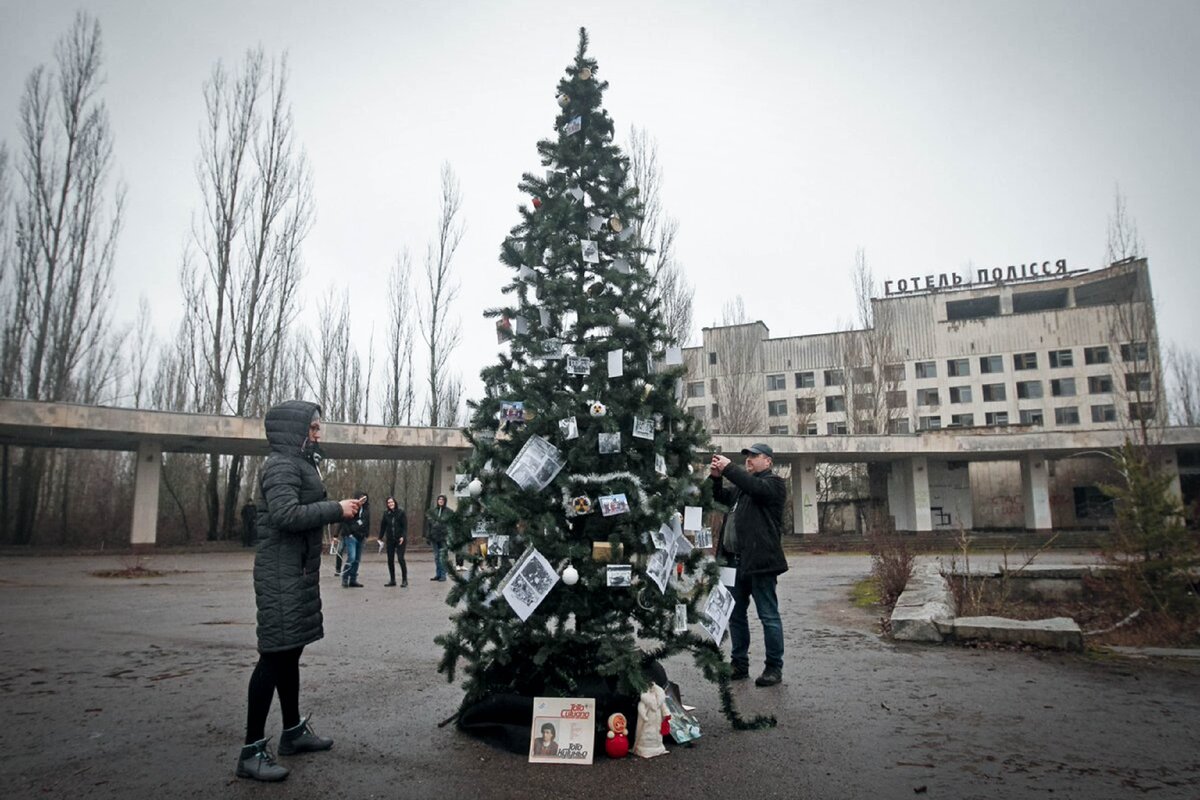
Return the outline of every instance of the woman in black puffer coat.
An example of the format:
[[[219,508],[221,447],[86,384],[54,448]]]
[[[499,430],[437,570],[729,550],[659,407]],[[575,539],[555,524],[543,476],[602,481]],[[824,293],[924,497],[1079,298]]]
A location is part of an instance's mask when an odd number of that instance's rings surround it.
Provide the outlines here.
[[[358,514],[358,500],[329,501],[319,474],[320,406],[305,401],[288,401],[272,408],[266,415],[265,426],[271,453],[261,471],[257,526],[258,540],[254,569],[259,659],[249,683],[246,739],[240,753],[236,772],[237,776],[272,781],[283,780],[289,771],[275,762],[263,732],[273,695],[278,693],[284,726],[278,751],[284,754],[330,749],[333,740],[318,737],[298,711],[299,661],[304,646],[323,637],[319,576],[323,526]]]

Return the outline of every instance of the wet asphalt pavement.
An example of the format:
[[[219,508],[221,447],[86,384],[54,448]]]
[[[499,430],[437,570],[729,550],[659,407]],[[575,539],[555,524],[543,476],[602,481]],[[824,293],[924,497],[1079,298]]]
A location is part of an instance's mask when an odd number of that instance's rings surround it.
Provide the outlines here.
[[[735,691],[742,713],[774,712],[781,724],[770,731],[735,732],[720,714],[717,694],[684,657],[666,663],[703,725],[703,739],[654,760],[598,758],[594,766],[537,766],[438,724],[455,710],[461,692],[435,672],[439,654],[431,638],[446,627],[445,584],[431,583],[429,555],[410,557],[411,588],[386,588],[382,557],[370,552],[361,571],[367,589],[342,590],[327,567],[323,580],[326,638],[305,650],[300,704],[318,732],[337,739],[333,751],[280,759],[294,771],[285,783],[271,787],[233,778],[233,766],[243,733],[246,684],[255,660],[250,552],[150,557],[149,567],[180,572],[138,580],[100,579],[89,572],[121,567],[120,557],[0,557],[0,798],[280,797],[311,798],[873,798],[1200,798],[1200,662],[1134,660],[1092,655],[1000,651],[892,643],[879,637],[874,615],[851,607],[847,595],[870,568],[866,556],[794,556],[779,585],[787,648],[784,685],[766,689],[739,683]],[[752,659],[761,659],[761,635],[752,613]],[[273,707],[267,730],[278,739],[279,709]]]

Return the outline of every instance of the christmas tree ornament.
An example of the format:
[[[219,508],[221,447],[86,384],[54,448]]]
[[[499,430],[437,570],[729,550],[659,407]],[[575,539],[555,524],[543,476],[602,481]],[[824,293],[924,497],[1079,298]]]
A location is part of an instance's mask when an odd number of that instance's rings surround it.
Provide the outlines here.
[[[624,715],[620,713],[614,713],[607,720],[608,730],[606,735],[605,748],[606,754],[612,758],[623,758],[627,756],[630,750],[628,735],[627,721]]]
[[[569,586],[573,586],[577,584],[579,580],[579,573],[573,566],[569,565],[562,571],[562,580],[565,585]]]
[[[618,241],[624,242],[631,238],[635,229],[631,226],[618,230],[617,237]]]
[[[587,263],[599,263],[599,249],[595,240],[582,240],[580,243],[583,261]]]
[[[573,514],[579,516],[589,514],[593,512],[593,506],[591,498],[585,495],[580,495],[572,498],[571,503],[571,510]]]
[[[564,128],[565,135],[570,136],[580,131],[582,127],[582,116],[576,116],[567,122]]]
[[[597,401],[592,401],[589,406],[589,412],[592,417],[603,417],[607,415],[607,408],[604,403]]]
[[[632,271],[628,260],[622,257],[619,257],[613,260],[613,268],[618,272],[622,274],[631,274]]]
[[[588,295],[593,298],[598,298],[605,293],[606,287],[603,283],[596,281],[589,285],[585,290]]]
[[[580,79],[585,81],[591,79],[592,75],[592,71],[589,67],[585,67],[581,68],[577,74]]]
[[[604,219],[600,216],[596,215],[589,216],[588,225],[589,230],[594,233],[599,232],[604,223]]]
[[[568,194],[570,194],[578,203],[584,199],[585,195],[584,191],[579,186],[575,186],[568,190]]]
[[[478,478],[474,478],[469,483],[467,487],[469,493],[471,497],[478,497],[482,494],[483,488],[483,484]]]
[[[570,102],[570,98],[566,93],[562,93],[557,96],[557,101],[560,107],[565,108]]]
[[[638,721],[634,754],[644,758],[656,757],[668,753],[663,745],[661,729],[665,706],[666,694],[656,683],[651,683],[649,687],[640,697],[638,705]]]
[[[623,230],[624,226],[619,217],[614,213],[609,220],[609,225],[613,232],[619,233]]]
[[[617,318],[617,326],[623,328],[631,328],[635,325],[633,318],[629,315],[621,311]]]
[[[543,203],[541,199],[537,197],[532,197],[532,204],[534,209],[537,210],[541,208]]]

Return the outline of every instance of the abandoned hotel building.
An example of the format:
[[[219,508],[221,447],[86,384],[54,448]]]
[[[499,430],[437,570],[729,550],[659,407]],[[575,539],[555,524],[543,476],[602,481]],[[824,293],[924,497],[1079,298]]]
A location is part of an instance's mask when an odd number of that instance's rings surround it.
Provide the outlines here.
[[[1023,529],[1039,531],[1107,527],[1112,517],[1111,503],[1097,484],[1113,478],[1105,451],[1143,433],[1156,445],[1156,460],[1177,477],[1173,488],[1187,508],[1194,508],[1200,491],[1200,444],[1196,429],[1168,429],[1148,265],[1145,259],[1129,259],[1096,271],[1068,270],[1065,260],[978,271],[971,275],[937,275],[886,282],[884,296],[870,299],[872,323],[863,329],[772,339],[762,322],[703,329],[702,345],[685,349],[684,407],[705,423],[718,446],[731,449],[761,438],[777,450],[776,463],[791,477],[793,530],[799,534],[861,529],[869,512],[890,515],[897,529],[910,531]]]

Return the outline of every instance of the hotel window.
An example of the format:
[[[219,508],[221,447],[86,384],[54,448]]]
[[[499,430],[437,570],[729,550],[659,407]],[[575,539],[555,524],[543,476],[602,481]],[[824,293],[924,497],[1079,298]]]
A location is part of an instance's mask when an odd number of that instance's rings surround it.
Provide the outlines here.
[[[963,358],[961,359],[952,359],[947,361],[947,375],[951,377],[964,377],[970,375],[970,368],[969,359]]]
[[[816,399],[810,397],[808,398],[796,398],[796,412],[799,414],[810,414],[816,412]]]
[[[1095,405],[1091,406],[1091,416],[1092,422],[1097,423],[1116,422],[1116,416],[1115,405],[1106,404],[1104,405]]]
[[[1139,372],[1135,373],[1129,373],[1125,375],[1125,386],[1127,391],[1134,391],[1145,392],[1151,390],[1151,375],[1147,372]]]
[[[903,390],[898,391],[888,391],[886,397],[886,401],[888,409],[907,408],[907,392]]]
[[[846,409],[845,399],[844,395],[832,395],[825,398],[825,408],[826,412],[844,412]]]
[[[1088,377],[1088,390],[1090,394],[1105,394],[1113,392],[1113,385],[1112,376],[1108,375],[1099,375]]]
[[[918,418],[918,430],[935,430],[941,428],[941,416],[922,416]]]
[[[1126,362],[1139,361],[1148,361],[1148,344],[1144,342],[1123,343],[1120,347],[1122,360]]]
[[[839,369],[824,370],[824,386],[839,386],[844,384],[844,375],[843,370]]]
[[[919,406],[934,406],[939,405],[939,397],[937,388],[931,389],[918,389],[916,393],[916,404]]]
[[[767,390],[770,391],[782,390],[786,389],[786,382],[784,374],[772,374],[766,376]]]
[[[874,383],[874,375],[873,370],[869,367],[862,367],[852,369],[852,375],[853,379],[856,384],[869,384]]]
[[[831,422],[827,423],[827,431],[828,435],[847,435],[847,423],[843,421],[841,422]]]
[[[915,375],[917,379],[937,378],[937,371],[936,362],[932,361],[926,361],[924,362],[916,362],[915,367]]]
[[[687,396],[690,398],[705,397],[705,386],[703,381],[695,381],[693,382],[689,382],[687,388]]]
[[[1110,354],[1108,346],[1098,346],[1094,347],[1084,347],[1085,364],[1089,365],[1096,364],[1106,364],[1110,362]]]
[[[869,410],[874,408],[875,402],[875,394],[863,392],[853,395],[852,400],[852,407],[856,410]]]
[[[1015,371],[1037,369],[1037,354],[1032,352],[1030,353],[1021,353],[1013,355],[1013,365]]]
[[[987,412],[985,415],[985,424],[988,426],[1007,426],[1009,423],[1007,412]]]
[[[951,420],[951,427],[973,427],[974,425],[973,414],[967,413],[969,414],[960,414],[952,415]]]
[[[1043,387],[1041,381],[1023,381],[1016,384],[1017,395],[1018,399],[1037,399],[1043,397]]]
[[[950,387],[949,391],[950,403],[955,404],[968,403],[972,402],[971,386],[959,386],[957,387]]]
[[[708,352],[708,365],[717,365],[717,352]]]
[[[1005,384],[987,384],[982,386],[983,402],[1000,402],[1006,400],[1006,389]]]
[[[815,379],[814,372],[810,371],[804,372],[798,372],[794,374],[795,388],[799,389],[806,388],[815,388]]]
[[[1019,411],[1019,420],[1022,425],[1044,425],[1043,411],[1040,409],[1023,409]]]
[[[715,377],[710,380],[710,389],[714,396],[718,394],[718,381]]]
[[[768,415],[774,417],[787,416],[788,412],[787,407],[788,405],[786,400],[773,400],[768,402]]]
[[[1074,378],[1064,378],[1062,379],[1054,379],[1050,381],[1051,393],[1053,397],[1068,397],[1076,395],[1076,388]]]
[[[1073,366],[1073,351],[1069,349],[1065,350],[1049,351],[1049,363],[1051,368],[1063,368]]]
[[[1154,403],[1146,402],[1129,402],[1129,416],[1131,421],[1153,421],[1155,416],[1155,407]]]
[[[883,373],[885,381],[897,382],[905,380],[906,376],[905,364],[890,364],[884,366]]]
[[[815,422],[811,422],[807,424],[805,430],[800,435],[813,436],[818,435],[818,424]]]
[[[1079,424],[1080,418],[1077,407],[1060,407],[1055,409],[1055,421],[1056,425],[1072,425]]]
[[[980,374],[998,374],[1003,372],[1003,361],[1001,356],[997,355],[980,357]]]
[[[712,419],[718,419],[720,415],[719,412],[719,404],[713,403],[710,410]]]
[[[889,433],[896,434],[906,434],[910,432],[910,420],[907,418],[900,418],[898,419],[893,419],[889,421]]]
[[[780,426],[769,426],[768,434],[775,435],[788,435],[788,425],[782,425]]]

